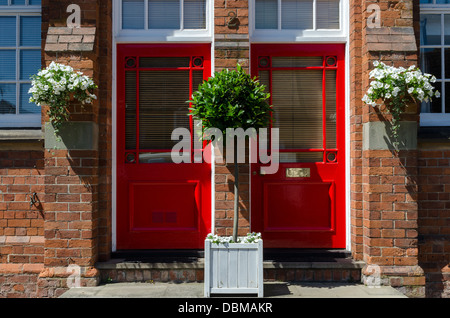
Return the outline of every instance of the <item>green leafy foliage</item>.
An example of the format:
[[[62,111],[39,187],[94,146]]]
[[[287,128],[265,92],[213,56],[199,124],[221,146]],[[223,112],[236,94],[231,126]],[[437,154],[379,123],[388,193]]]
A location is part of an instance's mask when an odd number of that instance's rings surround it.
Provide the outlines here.
[[[269,126],[272,108],[267,102],[270,96],[265,90],[265,86],[260,83],[256,78],[253,78],[244,71],[239,64],[236,70],[230,70],[226,69],[215,73],[215,76],[204,82],[199,86],[198,90],[193,93],[191,103],[192,103],[190,115],[195,119],[202,120],[203,130],[210,128],[217,128],[224,132],[228,128],[242,128],[245,130],[249,128],[253,128],[257,129]]]

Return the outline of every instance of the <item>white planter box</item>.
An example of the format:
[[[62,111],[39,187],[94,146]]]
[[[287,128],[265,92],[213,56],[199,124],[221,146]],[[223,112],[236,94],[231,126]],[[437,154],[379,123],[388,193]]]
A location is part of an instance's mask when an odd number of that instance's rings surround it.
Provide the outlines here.
[[[205,242],[205,264],[204,275],[205,297],[210,297],[211,294],[256,294],[260,297],[263,297],[263,243],[261,239],[258,243],[246,243],[216,244],[207,239]]]

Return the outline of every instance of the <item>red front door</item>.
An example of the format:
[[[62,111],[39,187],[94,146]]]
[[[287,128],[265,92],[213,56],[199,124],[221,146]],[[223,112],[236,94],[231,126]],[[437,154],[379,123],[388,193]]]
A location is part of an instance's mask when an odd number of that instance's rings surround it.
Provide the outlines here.
[[[173,163],[170,152],[180,140],[172,140],[172,132],[177,128],[185,128],[193,135],[193,123],[188,115],[189,107],[188,101],[193,91],[200,83],[211,75],[210,44],[166,44],[132,45],[124,44],[117,47],[117,202],[117,249],[197,249],[203,247],[205,237],[211,228],[211,165],[205,162],[196,163],[192,160],[186,163]],[[194,151],[193,146],[188,154],[193,159]],[[196,154],[201,153],[202,149],[196,149]],[[191,136],[191,145],[195,145]]]
[[[252,56],[251,70],[253,76],[257,76],[271,93],[271,103],[274,109],[272,127],[279,129],[280,162],[278,171],[274,174],[260,174],[261,164],[252,164],[251,194],[252,202],[252,231],[261,232],[265,247],[272,248],[345,248],[345,160],[344,67],[345,45],[301,45],[297,44],[277,45],[256,44],[251,46]]]

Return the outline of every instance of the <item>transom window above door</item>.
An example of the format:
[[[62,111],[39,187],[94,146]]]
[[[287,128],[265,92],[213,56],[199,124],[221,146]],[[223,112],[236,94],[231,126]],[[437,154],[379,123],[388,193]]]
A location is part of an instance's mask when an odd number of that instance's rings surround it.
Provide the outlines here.
[[[122,0],[122,29],[171,29],[175,30],[190,29],[206,29],[206,0]]]
[[[212,0],[114,0],[114,27],[116,42],[137,42],[196,41],[210,41],[212,37]]]
[[[340,29],[340,0],[255,0],[255,29],[278,29],[282,30],[289,29],[295,29],[304,30],[309,29],[313,30],[320,29]]]
[[[346,38],[348,27],[348,18],[346,18],[349,6],[348,1],[338,0],[250,0],[251,6],[251,38],[252,42],[299,42],[303,41],[312,42],[346,42]]]

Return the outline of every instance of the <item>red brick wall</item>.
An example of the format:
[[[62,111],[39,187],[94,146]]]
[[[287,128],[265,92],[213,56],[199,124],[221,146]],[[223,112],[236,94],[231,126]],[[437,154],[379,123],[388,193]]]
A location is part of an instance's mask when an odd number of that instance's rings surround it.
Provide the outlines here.
[[[350,184],[351,200],[350,204],[351,218],[351,246],[353,258],[357,260],[362,260],[363,247],[362,236],[363,232],[362,219],[362,210],[363,206],[362,201],[362,137],[362,111],[363,105],[362,98],[364,94],[362,84],[362,29],[363,25],[362,18],[362,13],[363,7],[360,0],[350,1],[349,9],[350,23],[349,38],[350,36],[350,46],[349,50],[352,63],[350,63],[350,99],[350,112],[349,116],[350,120],[350,154]]]
[[[426,275],[426,297],[450,297],[450,239],[450,150],[448,146],[440,147],[425,145],[419,152],[419,176],[418,180],[419,190],[419,263]]]
[[[98,55],[98,80],[100,84],[98,92],[99,106],[98,116],[99,134],[98,157],[99,162],[98,169],[98,228],[98,246],[99,260],[105,260],[109,259],[112,247],[111,235],[111,216],[113,202],[112,191],[112,98],[113,92],[116,89],[112,87],[112,60],[113,56],[112,51],[112,1],[101,0],[98,7],[97,30],[98,44],[99,48]]]
[[[46,149],[45,154],[46,163],[44,171],[46,177],[45,182],[45,201],[44,205],[46,216],[44,226],[45,246],[44,269],[39,276],[37,297],[56,297],[63,293],[68,287],[67,279],[70,275],[70,265],[80,266],[81,286],[97,283],[98,273],[93,267],[98,258],[99,222],[99,170],[100,158],[98,144],[91,149],[85,150],[64,150]],[[49,27],[65,27],[67,15],[65,8],[72,3],[80,4],[81,10],[81,31],[87,32],[95,29],[95,36],[97,40],[94,45],[93,51],[69,51],[63,48],[57,50],[52,48],[45,51],[44,60],[46,65],[53,61],[71,66],[77,71],[91,77],[100,87],[97,92],[98,100],[91,105],[81,105],[77,103],[70,103],[70,121],[77,122],[85,121],[99,124],[100,139],[103,146],[101,155],[106,156],[105,149],[105,144],[108,140],[105,135],[106,111],[101,110],[100,102],[104,106],[108,99],[103,99],[108,88],[100,79],[102,65],[99,61],[99,35],[106,36],[97,30],[100,19],[100,1],[61,1],[46,0],[43,4],[46,19]],[[107,161],[102,160],[103,183],[108,175],[107,168]],[[43,114],[43,123],[47,120],[44,109]],[[45,39],[48,30],[44,29],[43,34]],[[103,14],[101,19],[106,19],[108,15]],[[51,32],[59,32],[57,28]],[[103,194],[102,200],[106,201]],[[107,194],[107,189],[103,188]]]
[[[418,57],[413,30],[416,26],[413,20],[413,1],[374,1],[356,0],[350,2],[350,69],[350,92],[351,178],[351,224],[352,250],[354,258],[364,260],[367,265],[377,265],[381,270],[383,282],[396,287],[406,294],[418,297],[423,296],[425,280],[421,269],[418,265],[418,244],[417,163],[417,150],[404,151],[378,150],[370,149],[368,137],[363,135],[363,127],[374,122],[390,120],[390,116],[382,107],[376,108],[363,104],[361,99],[369,85],[369,75],[374,60],[381,61],[389,65],[402,66],[417,65]],[[366,11],[369,4],[378,4],[381,13],[380,26],[373,28],[367,25],[367,19],[371,13]],[[419,116],[413,111],[403,117],[404,120],[417,121]],[[371,275],[367,271],[363,271],[364,275]]]
[[[44,152],[37,150],[7,150],[4,144],[0,153],[0,287],[0,298],[13,297],[35,297],[37,288],[36,282],[38,273],[42,270],[44,258],[44,229],[44,213],[41,201],[45,195],[43,170],[44,164]],[[36,204],[30,205],[30,196],[36,192]]]
[[[249,70],[249,44],[248,21],[248,1],[240,0],[215,0],[215,71],[220,71],[225,68],[234,69],[238,63],[248,72]],[[230,236],[232,235],[232,231],[234,214],[234,164],[217,163],[215,169],[215,226],[216,234]],[[250,209],[249,194],[249,171],[248,158],[245,163],[239,164],[239,189],[240,193],[239,204],[239,219],[238,223],[239,229],[238,235],[246,235],[250,229],[249,207]],[[237,20],[231,22],[237,26],[229,26],[230,17],[229,14],[235,14]]]

